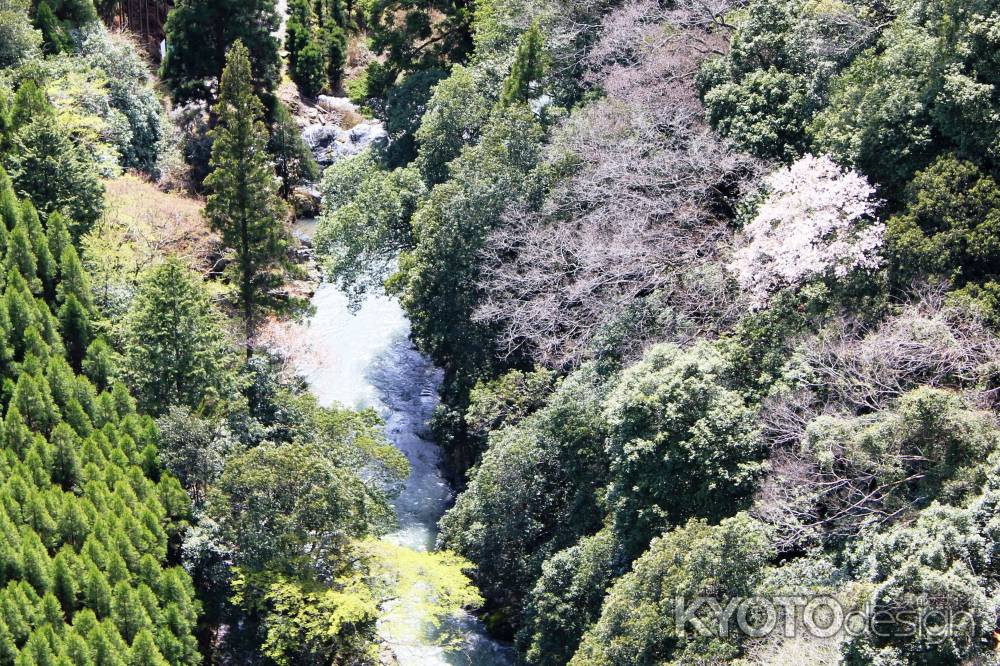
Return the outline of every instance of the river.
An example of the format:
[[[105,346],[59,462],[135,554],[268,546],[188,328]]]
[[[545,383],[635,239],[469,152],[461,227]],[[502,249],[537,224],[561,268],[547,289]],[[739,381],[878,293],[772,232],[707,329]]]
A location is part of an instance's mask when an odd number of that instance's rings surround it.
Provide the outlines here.
[[[385,538],[416,550],[434,549],[438,523],[454,494],[441,472],[441,451],[427,433],[426,423],[437,404],[441,373],[409,342],[409,323],[397,301],[380,294],[369,295],[356,313],[349,310],[347,297],[333,285],[324,282],[311,300],[316,312],[301,333],[308,356],[296,361],[298,370],[321,405],[338,403],[351,408],[373,408],[383,417],[387,437],[406,455],[412,468],[403,490],[394,503],[399,521],[399,529]],[[405,639],[383,626],[382,637],[391,645],[401,666],[505,666],[513,663],[510,649],[489,638],[481,622],[469,614],[458,623],[463,646],[447,652],[434,645],[434,634],[421,618],[408,618],[419,630],[407,630]],[[296,230],[299,235],[309,235],[310,226],[299,224]]]

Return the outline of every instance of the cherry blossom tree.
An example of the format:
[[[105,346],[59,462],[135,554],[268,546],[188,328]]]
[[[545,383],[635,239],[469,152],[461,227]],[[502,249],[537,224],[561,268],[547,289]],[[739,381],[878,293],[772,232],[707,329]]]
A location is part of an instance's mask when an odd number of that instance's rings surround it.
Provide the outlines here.
[[[843,169],[826,156],[817,157],[807,154],[789,167],[776,171],[766,181],[767,197],[745,230],[747,244],[734,254],[730,266],[756,306],[763,307],[774,291],[786,287],[795,287],[815,278],[826,277],[843,278],[857,270],[876,270],[882,263],[881,251],[885,227],[875,216],[879,203],[875,196],[875,189],[864,175],[850,169]]]

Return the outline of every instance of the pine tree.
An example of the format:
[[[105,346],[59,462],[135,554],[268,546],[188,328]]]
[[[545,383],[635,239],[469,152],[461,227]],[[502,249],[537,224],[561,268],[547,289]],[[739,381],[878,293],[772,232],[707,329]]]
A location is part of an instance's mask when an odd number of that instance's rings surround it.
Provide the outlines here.
[[[89,522],[83,510],[77,502],[70,502],[60,516],[58,529],[61,538],[64,543],[75,548],[82,547],[89,529]]]
[[[35,544],[24,543],[22,547],[22,559],[25,578],[39,594],[43,594],[52,587],[51,561],[40,541]]]
[[[157,646],[152,633],[147,629],[142,629],[137,635],[129,652],[129,666],[169,666],[169,662],[165,659]]]
[[[243,317],[247,356],[251,355],[256,328],[265,311],[281,309],[283,303],[272,294],[284,282],[284,272],[289,266],[287,251],[290,237],[282,222],[286,212],[277,192],[277,179],[265,148],[268,140],[266,127],[261,119],[263,106],[252,90],[248,50],[238,41],[230,50],[222,82],[220,100],[215,109],[220,121],[213,134],[211,165],[213,170],[205,183],[211,193],[208,198],[205,213],[211,227],[221,235],[225,246],[234,250],[235,259],[227,270],[237,288],[236,303]]]
[[[22,371],[17,381],[11,403],[24,418],[28,426],[32,431],[40,433],[48,433],[55,424],[58,417],[58,411],[48,388],[48,384],[44,379]]]
[[[104,390],[110,387],[118,374],[118,367],[121,360],[103,336],[95,339],[88,348],[83,363],[83,372],[94,384],[100,390]]]
[[[171,405],[183,404],[193,409],[199,407],[207,399],[218,399],[225,391],[229,353],[221,327],[221,319],[212,304],[199,276],[174,258],[151,270],[143,279],[126,320],[125,335],[125,360],[130,381],[144,409],[150,414],[159,414]]]
[[[63,652],[73,666],[93,666],[93,661],[86,640],[75,629],[71,628],[66,631],[66,635],[64,639],[64,648]]]
[[[29,633],[30,633],[31,627],[25,615],[27,611],[27,606],[23,607],[14,599],[14,595],[2,595],[0,598],[0,616],[2,618],[15,642],[19,644],[26,640]],[[6,590],[10,590],[9,586]]]
[[[79,436],[84,437],[89,436],[93,430],[93,425],[91,419],[78,400],[73,400],[67,405],[64,416],[66,423],[70,425]]]
[[[51,255],[62,263],[63,251],[72,245],[72,238],[69,232],[68,223],[64,215],[58,212],[53,212],[48,218],[46,226],[46,234]]]
[[[28,283],[32,292],[40,295],[42,288],[42,283],[38,278],[38,266],[29,235],[23,223],[20,219],[18,223],[14,228],[9,237],[7,250],[3,266],[5,272],[16,270]]]
[[[65,246],[60,257],[59,266],[59,284],[57,290],[57,299],[58,303],[64,303],[68,295],[74,295],[86,312],[93,312],[92,294],[89,283],[89,279],[84,269],[74,246],[70,244]]]
[[[62,607],[57,597],[50,591],[45,594],[42,601],[43,616],[45,620],[52,628],[61,630],[64,623],[64,616]]]
[[[51,103],[44,88],[40,87],[34,79],[28,78],[19,86],[14,99],[11,115],[11,129],[17,130],[39,119],[50,118],[55,114]]]
[[[330,86],[335,89],[341,85],[344,67],[346,63],[348,43],[345,30],[338,23],[330,22],[323,30],[323,39],[326,55],[326,73]]]
[[[120,581],[114,586],[112,601],[111,618],[126,642],[134,641],[142,630],[150,626],[151,621],[136,592],[126,582]]]
[[[53,561],[53,590],[67,616],[71,616],[77,608],[79,594],[73,560],[76,557],[71,548],[65,546],[56,556]]]
[[[51,356],[48,361],[44,372],[45,378],[49,386],[50,392],[59,407],[63,409],[74,396],[75,388],[75,377],[69,365],[64,358],[57,356]]]
[[[544,43],[540,25],[536,22],[523,34],[515,55],[515,59],[510,74],[504,84],[500,102],[505,106],[518,102],[525,102],[533,97],[533,85],[540,81],[544,73]]]
[[[18,652],[17,647],[12,634],[8,627],[4,617],[0,614],[0,663],[9,664],[13,664]]]
[[[120,649],[117,644],[122,640],[114,626],[106,624],[99,624],[92,629],[87,637],[93,655],[95,666],[127,666],[126,660],[127,652]]]
[[[103,210],[104,188],[98,176],[96,167],[83,149],[75,144],[64,129],[54,118],[44,117],[35,120],[17,132],[14,138],[14,147],[9,157],[10,174],[19,193],[29,198],[44,218],[56,211],[63,212],[71,221],[70,232],[77,240],[96,222]]]
[[[21,218],[27,230],[37,264],[37,275],[42,282],[46,298],[50,301],[54,295],[55,282],[58,268],[55,260],[50,250],[45,230],[34,207],[30,201],[23,201],[21,208]]]
[[[107,579],[94,563],[89,562],[83,580],[83,597],[85,605],[96,613],[98,617],[109,617],[111,610],[112,589]]]
[[[176,101],[211,100],[211,91],[203,82],[218,79],[223,72],[228,50],[236,41],[244,44],[252,58],[252,84],[257,93],[270,97],[280,80],[280,53],[278,40],[274,36],[280,24],[275,0],[179,0],[169,14],[165,29],[168,49],[160,71]]]
[[[4,423],[4,427],[6,446],[17,454],[22,455],[26,454],[33,441],[33,436],[31,431],[21,414],[19,409],[16,404],[11,404],[8,408]]]
[[[79,437],[67,423],[61,423],[53,429],[50,439],[53,448],[52,481],[58,484],[65,490],[69,490],[80,481],[82,469],[77,451],[79,444]]]
[[[324,52],[322,46],[316,38],[310,35],[298,55],[296,68],[294,74],[294,79],[305,97],[314,97],[323,91],[327,81]]]
[[[279,101],[275,108],[275,118],[269,144],[269,151],[275,160],[276,172],[281,181],[280,195],[287,200],[296,186],[309,182],[315,182],[319,177],[319,168],[314,159],[287,107]]]
[[[33,632],[23,647],[16,663],[17,666],[55,666],[55,656],[50,639],[51,633],[51,627],[44,627]]]
[[[10,135],[12,132],[12,112],[11,103],[8,96],[5,91],[0,91],[0,151],[5,150],[9,143]]]
[[[11,179],[5,170],[0,165],[0,249],[6,251],[8,232],[16,226],[20,218],[20,210]]]
[[[322,6],[318,13],[320,17],[320,25],[324,28],[329,28],[335,25],[345,29],[347,28],[347,18],[341,0],[318,0],[318,4]]]
[[[81,372],[84,358],[91,341],[91,328],[87,311],[74,294],[70,293],[66,298],[58,313],[62,338],[65,346],[67,357],[71,365],[76,372]]]
[[[286,33],[285,46],[288,62],[288,74],[296,81],[299,55],[309,41],[312,33],[312,12],[308,0],[289,0],[288,7],[288,17],[286,25]]]

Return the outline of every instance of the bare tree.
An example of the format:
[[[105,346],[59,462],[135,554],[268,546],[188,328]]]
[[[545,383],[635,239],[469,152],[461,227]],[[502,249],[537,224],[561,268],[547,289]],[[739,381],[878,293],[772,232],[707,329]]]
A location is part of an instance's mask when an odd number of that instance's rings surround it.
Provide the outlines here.
[[[904,393],[919,385],[956,388],[967,392],[975,403],[985,406],[994,402],[999,388],[989,385],[989,376],[1000,370],[1000,340],[975,309],[947,303],[945,285],[921,287],[912,303],[871,330],[844,318],[799,349],[803,362],[813,371],[807,386],[815,391],[823,390],[839,407],[858,412],[880,410]]]
[[[944,287],[922,287],[910,304],[870,329],[845,316],[798,345],[794,387],[775,392],[761,407],[763,433],[772,446],[771,470],[758,493],[754,513],[777,527],[781,547],[790,549],[823,539],[853,536],[863,529],[898,519],[927,498],[912,494],[911,489],[937,474],[934,470],[947,463],[925,442],[893,438],[908,425],[891,411],[902,397],[919,386],[950,389],[961,394],[966,405],[983,409],[996,404],[996,379],[1000,364],[1000,339],[973,309],[946,302]],[[992,420],[984,410],[978,418],[954,421],[955,434],[964,429],[974,433],[978,419]],[[868,441],[882,441],[874,452],[866,449]],[[869,435],[860,438],[855,435],[866,428]]]
[[[760,164],[734,150],[708,130],[692,80],[700,61],[725,47],[724,37],[705,30],[671,25],[657,3],[643,0],[626,5],[606,18],[602,39],[588,55],[589,80],[605,89],[606,97],[568,117],[548,149],[547,164],[552,171],[572,173],[554,183],[541,205],[508,209],[505,223],[490,239],[485,254],[482,287],[487,296],[476,318],[500,323],[508,350],[527,348],[541,361],[550,365],[573,364],[586,353],[594,336],[640,298],[657,292],[700,332],[707,332],[735,315],[737,295],[718,264],[731,239],[725,220],[733,201],[744,193],[760,172]]]

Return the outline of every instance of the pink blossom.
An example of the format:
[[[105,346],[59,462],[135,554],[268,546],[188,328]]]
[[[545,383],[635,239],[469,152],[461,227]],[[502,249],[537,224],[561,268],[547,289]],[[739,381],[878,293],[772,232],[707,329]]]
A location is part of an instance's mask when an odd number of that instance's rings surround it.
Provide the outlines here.
[[[751,296],[756,306],[763,307],[773,292],[784,287],[795,287],[817,277],[843,278],[857,270],[876,270],[882,263],[881,256],[885,227],[875,216],[878,205],[874,189],[865,176],[851,169],[842,169],[828,157],[806,155],[789,167],[771,174],[766,181],[768,196],[744,231],[747,241],[746,246],[734,253],[730,267],[737,275],[741,285]]]

